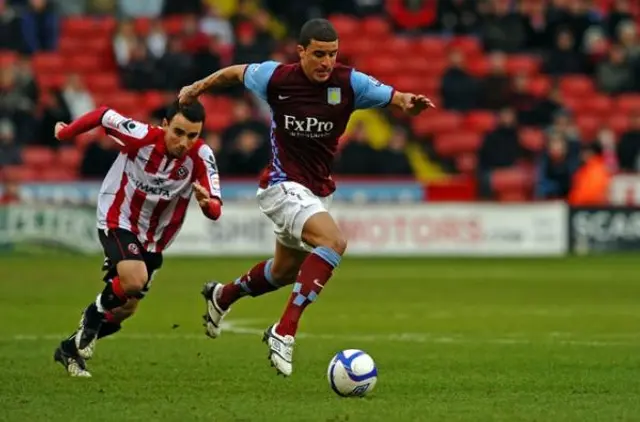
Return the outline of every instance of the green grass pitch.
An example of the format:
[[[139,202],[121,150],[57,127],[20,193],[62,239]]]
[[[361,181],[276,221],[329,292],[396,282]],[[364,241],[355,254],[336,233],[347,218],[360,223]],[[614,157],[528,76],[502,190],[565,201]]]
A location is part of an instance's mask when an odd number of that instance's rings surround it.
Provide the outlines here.
[[[232,280],[251,266],[255,259],[167,259],[138,313],[117,336],[99,342],[94,359],[89,362],[92,379],[70,379],[51,357],[58,340],[76,326],[81,309],[101,290],[100,257],[40,256],[0,256],[0,421],[332,421],[581,421],[640,421],[640,259],[634,256],[591,257],[559,259],[485,260],[459,259],[364,260],[347,257],[319,299],[304,315],[295,353],[294,373],[290,379],[275,376],[258,333],[279,317],[289,290],[254,299],[249,297],[234,306],[229,317],[230,329],[217,340],[206,339],[200,322],[205,307],[199,293],[202,283],[209,278]],[[346,348],[360,348],[370,353],[377,362],[380,377],[376,389],[364,399],[341,399],[333,393],[326,382],[326,368],[333,353]]]

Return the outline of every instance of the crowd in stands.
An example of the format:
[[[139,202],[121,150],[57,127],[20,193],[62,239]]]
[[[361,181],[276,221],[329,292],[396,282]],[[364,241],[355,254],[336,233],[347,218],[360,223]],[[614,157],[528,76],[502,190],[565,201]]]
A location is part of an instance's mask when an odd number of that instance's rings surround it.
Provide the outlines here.
[[[355,124],[344,139],[335,171],[348,175],[412,177],[416,167],[407,154],[407,145],[418,145],[424,159],[437,163],[445,172],[476,179],[479,197],[490,199],[567,198],[578,203],[602,197],[610,176],[618,171],[640,171],[640,2],[629,0],[310,0],[290,2],[271,0],[0,0],[0,165],[27,180],[45,176],[51,179],[101,178],[117,153],[111,140],[98,131],[77,139],[74,145],[61,145],[52,137],[55,121],[69,121],[104,103],[136,118],[159,124],[179,88],[228,64],[275,60],[286,62],[296,60],[295,34],[309,17],[330,16],[341,36],[341,59],[399,88],[431,95],[439,109],[409,121],[389,111],[383,112],[391,132],[381,147],[370,142],[371,134],[365,124]],[[209,113],[204,138],[216,153],[223,177],[255,177],[269,160],[269,109],[240,87],[212,93],[203,99]]]

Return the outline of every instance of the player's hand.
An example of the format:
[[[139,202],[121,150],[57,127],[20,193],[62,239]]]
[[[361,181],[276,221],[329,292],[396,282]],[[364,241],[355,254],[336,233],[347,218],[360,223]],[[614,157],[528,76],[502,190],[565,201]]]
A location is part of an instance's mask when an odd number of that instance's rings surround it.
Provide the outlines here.
[[[192,188],[195,195],[197,201],[201,208],[205,208],[208,204],[211,199],[211,197],[209,193],[203,186],[196,182],[192,183]]]
[[[408,94],[404,94],[402,101],[402,107],[404,112],[413,116],[415,116],[419,114],[423,111],[429,108],[435,108],[434,103],[430,99],[423,95]]]
[[[59,132],[67,126],[67,124],[63,122],[58,122],[55,124],[54,131],[54,135],[56,139],[61,140],[59,137]]]
[[[188,104],[193,102],[197,99],[200,94],[199,90],[195,84],[191,84],[182,88],[179,93],[178,98],[180,104]]]

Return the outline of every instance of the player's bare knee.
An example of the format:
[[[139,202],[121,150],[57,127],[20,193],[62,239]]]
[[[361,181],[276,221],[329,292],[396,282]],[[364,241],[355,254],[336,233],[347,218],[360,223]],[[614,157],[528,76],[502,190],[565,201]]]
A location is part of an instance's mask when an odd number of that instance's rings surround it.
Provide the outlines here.
[[[143,290],[148,280],[148,276],[145,264],[141,261],[130,261],[128,262],[124,261],[118,264],[118,272],[120,280],[120,284],[127,295],[133,295],[138,293]],[[122,264],[128,264],[126,265],[120,265]]]
[[[341,234],[322,239],[317,246],[326,247],[331,249],[340,255],[344,255],[346,251],[347,247],[347,240]]]

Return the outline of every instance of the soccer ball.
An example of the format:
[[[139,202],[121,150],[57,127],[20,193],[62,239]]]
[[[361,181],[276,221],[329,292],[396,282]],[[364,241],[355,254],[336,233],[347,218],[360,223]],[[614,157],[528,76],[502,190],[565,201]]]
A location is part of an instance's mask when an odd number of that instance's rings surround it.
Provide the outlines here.
[[[374,361],[368,354],[360,350],[354,349],[348,349],[337,353],[329,363],[327,375],[330,386],[338,395],[345,397],[362,397],[373,390],[377,381],[377,369]]]

